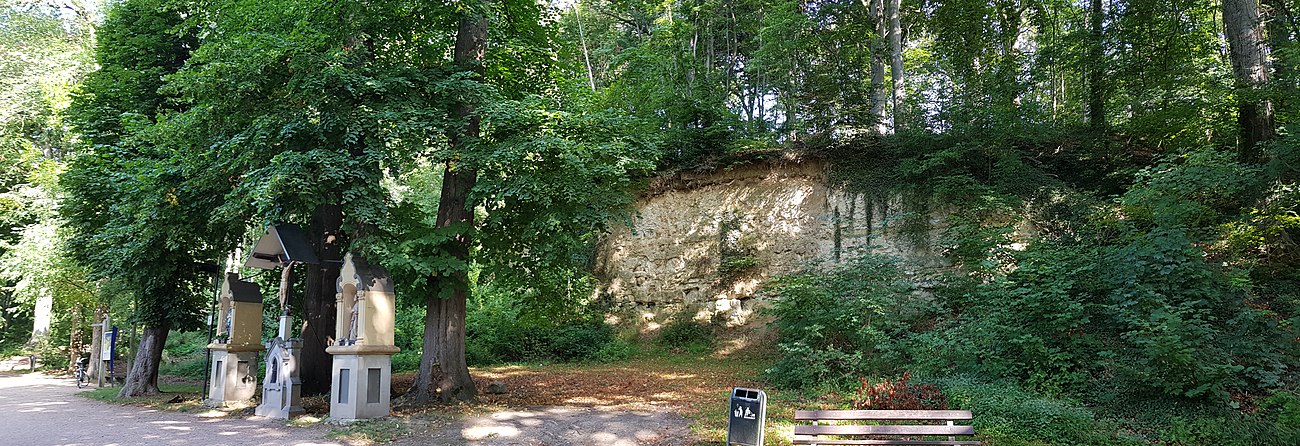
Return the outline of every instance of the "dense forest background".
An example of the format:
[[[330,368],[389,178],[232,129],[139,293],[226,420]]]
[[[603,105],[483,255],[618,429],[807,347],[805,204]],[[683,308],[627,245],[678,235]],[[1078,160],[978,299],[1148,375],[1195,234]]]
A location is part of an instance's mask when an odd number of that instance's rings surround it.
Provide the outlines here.
[[[168,332],[202,329],[213,276],[194,265],[218,264],[274,221],[296,222],[309,231],[324,259],[358,249],[394,271],[405,306],[425,314],[409,321],[426,394],[462,400],[464,359],[517,360],[510,348],[530,331],[574,337],[573,348],[529,347],[565,359],[609,350],[585,347],[584,339],[610,340],[591,301],[590,250],[607,225],[625,218],[640,181],[659,172],[720,168],[763,158],[828,158],[839,186],[864,192],[908,194],[916,210],[959,208],[939,244],[958,269],[926,280],[940,284],[919,302],[912,276],[893,260],[866,255],[831,269],[792,275],[769,287],[781,355],[766,377],[781,387],[844,391],[863,377],[898,377],[905,371],[944,388],[947,404],[978,408],[999,444],[1295,444],[1300,437],[1297,265],[1300,53],[1295,0],[927,0],[485,1],[432,3],[408,1],[124,0],[107,4],[69,0],[5,0],[0,16],[0,252],[0,344],[4,351],[39,350],[48,358],[74,356],[104,314],[140,327],[140,392],[152,390]],[[333,280],[322,266],[298,277],[295,311],[311,326],[331,327]],[[1012,250],[1012,226],[1024,218],[1038,230]],[[468,347],[447,348],[468,334]]]

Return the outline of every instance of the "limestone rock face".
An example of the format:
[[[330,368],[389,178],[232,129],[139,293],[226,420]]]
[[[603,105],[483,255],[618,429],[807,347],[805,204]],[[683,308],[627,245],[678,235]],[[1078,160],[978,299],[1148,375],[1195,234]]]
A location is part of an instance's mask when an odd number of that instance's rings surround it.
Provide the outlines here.
[[[920,206],[905,206],[905,196],[872,196],[840,190],[827,183],[827,164],[819,161],[784,161],[743,166],[714,172],[681,174],[655,182],[636,202],[637,215],[631,225],[615,227],[598,247],[596,273],[602,279],[602,291],[614,302],[616,313],[630,314],[648,323],[682,311],[692,311],[697,319],[714,318],[732,326],[746,324],[763,302],[754,293],[773,276],[793,273],[812,265],[827,265],[848,259],[865,249],[902,258],[909,267],[926,268],[946,266],[933,245],[944,225],[943,213]],[[904,231],[898,220],[922,221],[921,230]]]

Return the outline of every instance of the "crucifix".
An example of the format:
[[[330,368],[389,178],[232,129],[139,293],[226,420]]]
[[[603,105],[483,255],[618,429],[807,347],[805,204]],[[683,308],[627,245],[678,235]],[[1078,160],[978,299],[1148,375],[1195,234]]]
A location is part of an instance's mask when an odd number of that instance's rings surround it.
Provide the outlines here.
[[[263,400],[254,412],[258,415],[284,419],[301,412],[299,383],[297,366],[301,340],[291,336],[291,318],[289,310],[289,297],[293,266],[297,264],[314,264],[319,263],[305,233],[298,226],[290,224],[274,224],[268,227],[267,234],[259,239],[245,265],[249,267],[265,269],[281,268],[280,289],[278,295],[281,308],[278,337],[268,345],[267,365],[268,375],[263,384]]]

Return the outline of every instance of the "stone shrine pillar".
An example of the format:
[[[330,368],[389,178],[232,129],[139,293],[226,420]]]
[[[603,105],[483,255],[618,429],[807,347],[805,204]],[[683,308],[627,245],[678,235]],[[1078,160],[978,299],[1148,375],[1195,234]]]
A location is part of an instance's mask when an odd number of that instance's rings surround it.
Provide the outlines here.
[[[391,385],[391,356],[399,351],[394,342],[395,308],[395,296],[388,272],[380,266],[369,264],[360,257],[349,252],[344,258],[337,285],[337,309],[335,342],[325,350],[333,355],[330,418],[344,422],[362,419],[384,417],[390,415]]]
[[[262,297],[258,285],[240,280],[235,273],[227,273],[220,295],[220,305],[218,314],[216,339],[207,348],[213,353],[209,384],[209,398],[203,402],[208,406],[219,407],[234,403],[251,401],[257,390],[257,362],[259,353],[264,350],[261,340],[262,330]]]
[[[304,413],[304,409],[300,406],[301,396],[301,384],[298,368],[301,340],[278,337],[268,343],[269,351],[267,357],[267,375],[263,381],[262,402],[255,410],[255,415],[272,418],[285,419]]]

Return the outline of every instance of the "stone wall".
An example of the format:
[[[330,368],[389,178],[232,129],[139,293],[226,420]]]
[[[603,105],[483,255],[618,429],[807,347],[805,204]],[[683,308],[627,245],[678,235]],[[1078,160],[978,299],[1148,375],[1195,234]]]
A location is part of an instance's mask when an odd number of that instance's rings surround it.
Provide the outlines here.
[[[613,300],[616,314],[631,315],[652,323],[684,310],[693,312],[697,318],[717,317],[734,326],[748,323],[763,300],[754,295],[761,284],[775,276],[792,273],[812,265],[826,265],[850,258],[856,250],[868,249],[902,258],[911,268],[929,268],[946,266],[932,245],[944,224],[941,213],[924,210],[903,211],[924,206],[904,206],[904,198],[850,193],[828,186],[826,163],[819,161],[778,161],[704,173],[687,173],[657,180],[636,202],[638,214],[631,226],[616,227],[600,244],[595,271],[602,281],[602,292]],[[901,228],[903,221],[913,222],[912,229]]]

